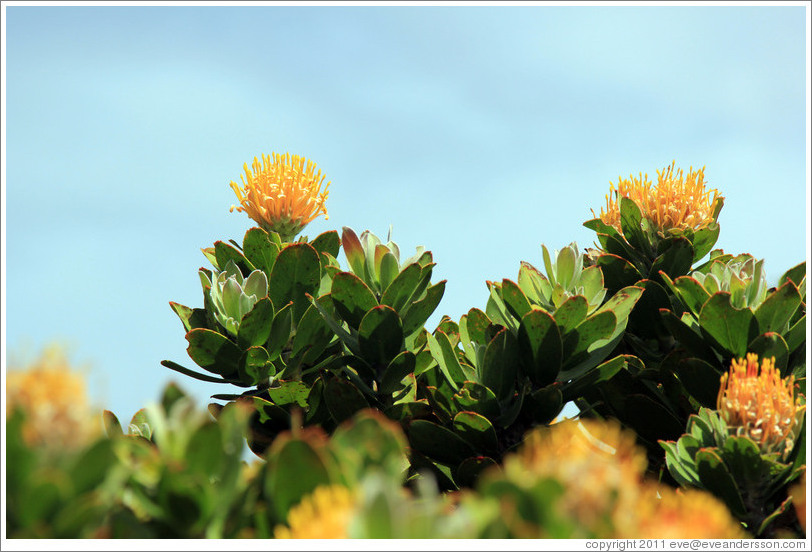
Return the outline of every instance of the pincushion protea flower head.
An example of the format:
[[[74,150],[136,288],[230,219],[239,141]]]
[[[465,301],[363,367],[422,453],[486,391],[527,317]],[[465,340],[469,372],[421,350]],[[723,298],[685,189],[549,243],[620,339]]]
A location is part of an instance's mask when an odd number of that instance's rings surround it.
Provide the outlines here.
[[[801,404],[801,396],[795,397],[795,381],[793,375],[783,379],[775,366],[775,358],[764,358],[759,371],[758,354],[748,353],[746,359],[733,359],[730,371],[721,377],[721,384],[717,400],[717,408],[733,433],[748,437],[760,446],[763,453],[778,452],[780,459],[785,459],[793,448],[804,417],[805,405]]]
[[[348,527],[357,507],[355,496],[350,490],[345,487],[337,485],[318,487],[298,504],[290,509],[288,513],[288,526],[278,526],[275,530],[275,538],[290,539],[339,539],[348,538]]]
[[[84,378],[80,373],[70,369],[63,350],[52,345],[32,364],[22,369],[10,369],[7,376],[6,397],[7,416],[16,409],[22,410],[25,416],[23,428],[23,438],[28,445],[58,450],[79,448],[100,432],[100,426],[93,423],[93,415],[88,403]]]
[[[638,508],[638,525],[631,536],[638,538],[659,539],[665,538],[684,539],[711,538],[743,538],[747,536],[740,523],[734,519],[725,504],[708,492],[695,489],[673,489],[665,486],[651,485],[646,500],[642,501]]]
[[[329,181],[321,190],[325,177],[313,162],[297,155],[272,153],[272,157],[268,155],[262,154],[262,163],[255,156],[251,170],[245,163],[244,168],[245,175],[241,177],[243,188],[231,180],[230,185],[240,201],[239,207],[232,205],[230,211],[235,210],[245,212],[264,229],[277,232],[284,241],[290,241],[310,222],[322,214],[329,219],[324,203],[328,196]]]
[[[696,231],[715,221],[722,206],[723,199],[717,190],[705,188],[704,167],[696,172],[690,167],[687,175],[679,168],[675,173],[675,161],[671,166],[657,172],[657,185],[649,181],[647,174],[636,177],[630,175],[629,179],[618,178],[617,189],[612,182],[610,192],[606,197],[606,208],[601,208],[600,217],[605,224],[612,226],[622,233],[620,222],[620,197],[627,197],[635,201],[644,217],[655,230],[665,231],[673,229],[683,230],[689,228]]]
[[[644,452],[636,443],[634,434],[622,429],[617,423],[592,420],[572,421],[568,420],[553,425],[546,429],[534,431],[527,435],[521,448],[514,457],[505,459],[505,471],[519,480],[528,480],[531,476],[553,478],[565,487],[565,491],[557,507],[562,515],[577,521],[582,528],[595,534],[608,535],[627,534],[635,523],[635,506],[639,499],[639,487],[648,462]]]

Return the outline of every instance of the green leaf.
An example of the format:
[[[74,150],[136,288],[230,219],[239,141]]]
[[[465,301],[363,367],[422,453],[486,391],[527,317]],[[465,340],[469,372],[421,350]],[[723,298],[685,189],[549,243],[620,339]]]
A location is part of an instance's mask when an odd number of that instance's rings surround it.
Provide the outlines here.
[[[413,419],[425,419],[433,417],[432,411],[427,400],[423,399],[417,401],[405,402],[395,404],[383,411],[389,419],[401,422],[407,422]]]
[[[376,411],[364,411],[337,428],[331,438],[331,447],[342,461],[342,471],[348,472],[347,467],[352,466],[356,481],[362,479],[365,474],[373,470],[381,469],[393,480],[399,480],[408,465],[406,454],[407,441],[399,426]]]
[[[196,328],[203,328],[207,327],[206,313],[204,309],[194,308],[190,308],[178,303],[170,301],[170,306],[180,319],[186,332]]]
[[[479,375],[480,383],[491,389],[500,400],[506,400],[513,396],[515,389],[516,377],[519,359],[519,347],[515,337],[505,328],[500,331],[490,342],[486,347],[483,361]]]
[[[759,305],[755,312],[755,316],[757,320],[760,333],[775,332],[784,332],[793,315],[802,303],[802,299],[796,285],[791,281],[786,281],[783,285],[767,296],[761,305]]]
[[[208,329],[198,328],[187,333],[186,338],[189,344],[187,351],[190,357],[202,368],[208,371],[225,377],[229,377],[237,372],[238,364],[242,351],[233,343],[221,334]]]
[[[456,352],[451,345],[447,335],[438,329],[434,334],[429,334],[428,339],[428,345],[433,357],[438,364],[447,381],[455,391],[459,390],[459,384],[466,380],[465,374],[457,356]]]
[[[558,252],[556,260],[556,272],[555,279],[560,286],[565,289],[569,288],[575,274],[576,266],[576,256],[577,254],[573,247],[565,247]]]
[[[534,266],[522,260],[518,277],[518,284],[524,294],[535,303],[545,303],[549,300],[551,288],[549,282]]]
[[[562,337],[564,337],[582,322],[586,317],[588,310],[588,304],[585,297],[577,295],[569,298],[556,309],[554,316],[556,322],[559,327]]]
[[[681,237],[673,238],[673,240],[665,251],[655,259],[652,264],[649,276],[650,279],[658,279],[660,270],[664,272],[672,279],[686,274],[690,270],[694,257],[694,251],[693,247],[688,239]]]
[[[277,360],[288,341],[292,330],[292,304],[288,303],[282,308],[276,312],[272,324],[270,333],[265,346],[271,360]]]
[[[498,453],[498,441],[496,432],[492,424],[484,417],[476,412],[468,411],[464,411],[458,413],[454,418],[452,423],[455,432],[477,451],[491,455]]]
[[[496,461],[489,457],[485,456],[477,456],[467,458],[454,469],[453,473],[454,481],[461,487],[474,487],[481,473],[493,466],[497,465]]]
[[[208,248],[201,248],[202,252],[207,259],[213,266],[219,270],[222,270],[218,265],[217,260],[215,254],[215,247],[210,247]]]
[[[358,338],[361,355],[367,361],[385,366],[389,364],[404,348],[404,333],[400,318],[395,310],[386,305],[374,306],[367,312],[361,321],[358,332]]]
[[[772,461],[763,459],[759,447],[750,439],[746,437],[730,436],[723,445],[721,455],[734,480],[743,488],[756,488],[762,485],[764,481],[769,479]]]
[[[621,256],[605,253],[598,257],[595,264],[601,268],[604,278],[604,283],[609,293],[634,284],[643,278],[642,273],[630,262]]]
[[[324,398],[328,408],[336,423],[340,423],[353,416],[356,412],[369,406],[362,393],[349,381],[339,378],[332,378],[327,381],[324,394]]]
[[[271,362],[267,351],[263,348],[259,346],[252,346],[245,351],[240,360],[238,371],[240,380],[250,385],[256,385],[266,380],[276,372]]]
[[[736,482],[720,456],[714,449],[701,449],[696,456],[697,473],[702,484],[705,488],[724,501],[733,514],[739,517],[744,517],[747,511],[739,492]]]
[[[321,270],[321,278],[318,290],[318,295],[323,295],[330,292],[333,279],[337,273],[341,272],[341,269],[336,259],[327,253],[321,252],[319,254]]]
[[[676,443],[663,441],[658,442],[665,451],[665,460],[668,471],[680,486],[687,487],[698,484],[698,479],[692,472],[688,466],[688,463],[681,461],[676,451]],[[690,465],[694,462],[691,460]]]
[[[613,310],[597,312],[579,324],[569,335],[565,336],[563,343],[563,356],[566,360],[564,364],[565,367],[577,364],[589,351],[593,350],[598,346],[600,341],[610,337],[616,328],[618,320]]]
[[[468,311],[466,321],[466,328],[469,336],[472,341],[481,345],[485,345],[492,339],[487,335],[488,329],[492,324],[490,320],[484,312],[477,308],[473,308]]]
[[[806,332],[805,313],[796,323],[792,325],[790,329],[784,334],[784,338],[788,347],[789,352],[793,353],[806,342]]]
[[[353,230],[347,227],[343,227],[341,242],[343,246],[344,252],[351,269],[354,274],[365,279],[365,256],[363,247],[358,237]]]
[[[583,223],[583,226],[596,232],[597,233],[602,233],[608,235],[617,235],[617,230],[613,227],[605,223],[599,218],[595,218],[587,221]]]
[[[381,304],[385,304],[390,306],[399,312],[407,305],[412,298],[419,282],[421,278],[421,266],[417,263],[412,263],[403,268],[385,290],[381,298]]]
[[[340,247],[340,242],[338,234],[334,229],[330,231],[327,231],[317,236],[310,244],[316,251],[327,253],[333,257],[337,257]]]
[[[726,292],[717,292],[703,306],[700,312],[699,319],[701,331],[712,343],[725,351],[728,356],[744,357],[747,351],[747,346],[756,334],[757,328],[757,320],[750,309],[735,309],[730,302],[730,294]]]
[[[272,303],[269,298],[265,297],[258,301],[249,312],[244,315],[237,332],[237,340],[238,346],[244,349],[254,346],[264,345],[270,336],[274,317],[274,308]]]
[[[800,285],[806,274],[806,264],[805,261],[793,267],[784,273],[778,280],[778,286],[783,286],[788,281],[794,282],[796,286],[800,286]]]
[[[623,236],[618,234],[612,235],[603,235],[599,234],[598,236],[603,246],[606,253],[619,256],[626,259],[640,270],[647,265],[646,262],[648,257],[639,252],[628,243]]]
[[[215,423],[207,423],[194,431],[187,445],[184,455],[186,462],[185,469],[206,481],[214,477],[218,477],[223,469],[226,458],[223,451],[221,430],[219,425]]]
[[[290,414],[285,410],[273,403],[259,397],[253,397],[252,401],[256,412],[257,418],[260,424],[270,424],[286,428],[290,428]]]
[[[625,197],[620,197],[620,223],[624,238],[636,249],[645,253],[649,248],[649,244],[641,225],[642,215],[640,209],[632,199]]]
[[[613,312],[619,325],[625,322],[643,293],[644,288],[635,286],[629,286],[619,290],[610,297],[592,316],[602,312]]]
[[[583,287],[583,295],[587,298],[588,302],[592,308],[597,307],[602,301],[606,293],[604,286],[603,274],[600,268],[596,266],[587,266],[581,273],[578,285]]]
[[[693,263],[695,263],[701,259],[711,251],[717,240],[720,232],[720,227],[715,221],[696,231],[692,240],[694,251]]]
[[[512,427],[522,410],[524,399],[528,394],[530,385],[527,381],[518,391],[507,403],[503,403],[500,415],[493,421],[494,425],[503,428]]]
[[[432,422],[424,420],[414,420],[408,425],[407,432],[410,444],[413,448],[435,461],[450,466],[456,466],[465,459],[474,455],[474,450],[466,441],[453,432]]]
[[[184,367],[172,361],[166,360],[162,360],[161,365],[177,372],[201,381],[212,383],[230,384],[245,387],[246,385],[237,380],[233,380],[225,378],[219,377],[216,378]]]
[[[320,266],[319,255],[313,247],[306,243],[295,243],[285,247],[279,254],[274,265],[269,281],[269,297],[275,306],[284,305],[293,301],[292,320],[297,324],[309,305],[306,295],[316,293],[320,283]]]
[[[218,267],[225,267],[229,261],[233,261],[245,276],[257,268],[237,249],[233,246],[225,242],[219,241],[214,242],[214,253]]]
[[[416,358],[413,352],[407,351],[403,351],[394,358],[387,367],[381,379],[379,391],[386,394],[393,393],[399,390],[402,386],[402,380],[408,375],[414,372],[416,364]]]
[[[520,360],[526,374],[536,387],[543,387],[555,380],[562,366],[562,357],[563,353],[561,335],[555,320],[550,314],[543,310],[534,308],[525,315],[521,320],[518,337],[518,342],[521,355]]]
[[[180,400],[186,397],[186,395],[176,383],[170,381],[164,388],[162,392],[160,403],[165,412],[170,412],[174,405]]]
[[[302,352],[302,363],[309,364],[317,361],[331,341],[334,335],[317,308],[311,304],[302,317],[297,327],[295,336],[293,340],[291,353],[292,357],[296,357]],[[314,300],[321,303],[325,310],[330,308],[331,297],[326,295]]]
[[[548,424],[554,420],[561,412],[564,405],[564,401],[560,384],[554,383],[536,390],[526,396],[522,406],[523,410],[532,423],[536,425],[543,424]]]
[[[501,296],[501,284],[488,281],[487,284],[489,291],[489,296],[487,302],[485,311],[487,316],[497,325],[503,326],[508,328],[512,331],[518,331],[517,321],[509,312]]]
[[[70,470],[68,474],[75,495],[93,491],[102,485],[108,475],[115,467],[117,463],[117,458],[113,448],[113,441],[101,438],[84,451]]]
[[[766,358],[775,357],[775,365],[783,377],[787,376],[787,367],[789,355],[789,350],[787,344],[780,334],[773,332],[767,332],[755,338],[748,346],[748,352],[759,354],[759,358]]]
[[[584,374],[572,379],[568,384],[566,380],[559,379],[564,384],[560,391],[564,403],[577,399],[585,392],[600,383],[609,380],[613,377],[621,370],[625,368],[630,358],[636,358],[631,355],[619,355],[603,363],[588,371]]]
[[[521,319],[526,313],[530,311],[531,307],[530,303],[518,284],[508,279],[503,279],[502,283],[501,292],[502,298],[506,306],[516,319]]]
[[[423,261],[418,261],[421,267],[421,271],[420,278],[410,300],[411,303],[423,298],[429,285],[435,264],[430,262],[426,264],[421,264]],[[430,255],[430,251],[425,253]]]
[[[766,517],[764,519],[754,533],[757,537],[763,535],[767,528],[781,516],[787,512],[792,504],[792,498],[788,497],[771,513]]]
[[[118,419],[113,412],[104,409],[103,414],[103,422],[105,429],[106,434],[108,438],[112,438],[123,434],[123,431],[120,423]]]
[[[278,519],[282,520],[287,519],[287,515],[290,508],[301,501],[305,496],[313,492],[318,486],[331,484],[327,461],[314,445],[306,441],[293,438],[280,438],[275,441],[269,455],[267,475],[265,479],[265,490],[266,496],[270,497]]]
[[[258,227],[255,227],[248,230],[245,235],[243,242],[243,255],[257,268],[264,271],[269,278],[276,259],[280,251],[280,247],[271,239],[266,231]]]
[[[408,306],[403,313],[403,334],[408,337],[420,330],[439,304],[443,296],[447,280],[443,280],[428,288],[424,297]]]
[[[669,333],[665,327],[659,314],[659,308],[671,308],[671,301],[668,294],[662,285],[652,280],[645,279],[638,282],[635,287],[642,288],[643,292],[634,307],[628,315],[630,332],[643,339],[656,339],[667,338]]]
[[[266,390],[271,401],[276,405],[282,407],[293,405],[303,408],[307,408],[310,388],[302,382],[298,381],[279,381],[277,386],[271,387]]]
[[[337,312],[352,328],[358,328],[365,314],[378,304],[373,291],[357,276],[349,272],[339,272],[333,279],[331,294]]]
[[[699,358],[687,358],[681,360],[677,365],[678,376],[682,384],[695,400],[700,404],[708,408],[715,409],[717,405],[717,400],[722,372],[718,368]]]
[[[711,297],[710,293],[706,290],[700,282],[691,276],[682,276],[674,279],[674,288],[679,296],[687,307],[694,315],[698,315],[703,305]]]
[[[450,423],[454,412],[457,410],[454,409],[455,403],[452,402],[451,394],[452,390],[450,385],[446,385],[445,381],[441,381],[438,387],[431,385],[425,385],[425,395],[428,402],[431,407],[435,417],[443,423]]]
[[[454,404],[459,411],[472,411],[480,414],[493,422],[501,415],[501,409],[498,399],[492,390],[478,383],[470,381],[466,381],[452,398]]]
[[[380,280],[380,288],[382,292],[388,288],[395,279],[399,273],[399,264],[396,257],[392,253],[387,250],[381,258],[380,263],[376,265],[378,272],[378,276]]]
[[[693,355],[708,361],[716,361],[716,356],[713,351],[704,339],[681,319],[668,309],[659,309],[659,313],[665,326],[671,333],[675,339]]]

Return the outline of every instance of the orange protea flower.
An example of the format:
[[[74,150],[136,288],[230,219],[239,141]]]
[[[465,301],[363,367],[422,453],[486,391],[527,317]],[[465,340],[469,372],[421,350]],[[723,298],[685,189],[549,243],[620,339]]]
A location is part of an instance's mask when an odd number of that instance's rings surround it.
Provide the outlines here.
[[[557,511],[563,515],[578,521],[580,526],[597,535],[610,536],[625,532],[634,522],[639,487],[647,464],[645,452],[636,445],[634,434],[621,429],[617,422],[601,422],[593,420],[572,421],[567,419],[544,430],[533,431],[527,435],[521,449],[516,455],[505,460],[504,468],[508,475],[514,475],[516,480],[533,480],[531,476],[553,478],[565,487],[565,491],[557,506]]]
[[[723,374],[717,401],[717,408],[734,434],[747,436],[758,444],[764,453],[777,452],[783,460],[793,449],[797,435],[803,420],[805,405],[801,404],[801,396],[794,397],[795,381],[793,375],[783,379],[775,367],[775,358],[763,359],[759,373],[758,354],[748,353],[746,359],[733,359],[729,373]]]
[[[708,492],[693,489],[683,490],[676,490],[663,486],[650,485],[648,495],[638,506],[638,525],[631,537],[659,539],[663,538],[678,539],[713,538],[747,538],[740,522],[733,518],[727,507],[719,500]]]
[[[706,189],[704,178],[704,167],[696,172],[691,168],[686,176],[681,169],[675,171],[675,161],[671,166],[657,172],[657,185],[648,180],[648,175],[641,174],[636,178],[632,175],[627,179],[618,178],[617,190],[610,181],[611,189],[606,198],[606,208],[601,208],[600,217],[605,224],[612,226],[622,233],[620,222],[620,197],[627,197],[635,201],[643,216],[655,230],[685,229],[689,228],[696,230],[714,222],[721,205],[716,203],[724,200],[716,189]]]
[[[328,196],[329,181],[321,192],[321,187],[325,178],[320,171],[316,172],[316,164],[298,155],[272,153],[273,161],[270,156],[262,154],[262,164],[255,156],[251,172],[246,162],[244,166],[245,176],[241,176],[243,188],[233,181],[229,183],[240,201],[240,206],[232,205],[230,210],[244,211],[263,228],[279,233],[283,241],[288,241],[294,237],[310,222],[321,214],[329,219],[324,203]]]
[[[334,485],[318,487],[298,504],[290,509],[288,515],[288,527],[279,525],[275,530],[275,538],[318,539],[339,539],[348,538],[348,526],[356,510],[357,505],[355,497],[351,491],[345,487]]]
[[[799,522],[805,534],[806,532],[806,473],[805,470],[799,482],[789,488],[789,494],[792,498],[793,502]]]
[[[23,428],[23,437],[28,446],[43,446],[53,449],[78,448],[85,444],[101,430],[98,424],[93,424],[93,416],[88,403],[84,379],[81,374],[70,370],[63,351],[57,347],[47,348],[32,365],[23,369],[10,369],[7,376],[6,399],[6,412],[8,417],[16,408],[22,410],[25,416]]]

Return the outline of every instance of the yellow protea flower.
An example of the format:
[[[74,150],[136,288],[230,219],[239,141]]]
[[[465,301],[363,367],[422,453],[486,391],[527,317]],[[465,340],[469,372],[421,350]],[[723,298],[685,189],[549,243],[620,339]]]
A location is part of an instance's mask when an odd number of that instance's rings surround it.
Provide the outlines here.
[[[355,496],[350,490],[342,486],[334,485],[318,487],[298,504],[290,509],[288,515],[288,526],[277,526],[275,530],[275,538],[284,539],[341,539],[348,538],[348,527],[357,508],[357,502]]]
[[[801,396],[795,397],[795,381],[793,375],[783,379],[776,368],[774,358],[764,358],[759,371],[758,354],[748,353],[746,359],[733,359],[730,370],[722,376],[717,401],[717,409],[734,434],[747,436],[759,445],[763,453],[777,452],[783,460],[792,450],[804,416],[805,406],[801,402]]]
[[[100,424],[96,423],[88,402],[84,378],[81,374],[70,369],[63,350],[53,345],[46,349],[38,359],[29,366],[22,368],[10,368],[7,375],[6,390],[6,413],[8,417],[16,408],[22,410],[25,416],[23,428],[23,437],[28,446],[45,447],[55,449],[71,449],[80,448],[100,432]]]
[[[640,209],[643,216],[655,230],[665,231],[673,229],[683,230],[689,228],[695,231],[715,221],[722,204],[717,206],[717,201],[724,201],[716,189],[709,189],[705,187],[704,167],[696,172],[691,167],[686,175],[681,168],[675,171],[675,161],[672,165],[657,172],[657,181],[656,185],[649,180],[647,174],[636,177],[630,175],[629,179],[618,178],[617,188],[610,181],[610,192],[606,197],[606,207],[601,209],[599,217],[606,224],[612,226],[622,233],[620,222],[620,197],[633,199]]]
[[[243,188],[231,180],[230,185],[240,202],[239,206],[232,205],[230,209],[245,212],[264,229],[277,232],[285,242],[294,237],[310,222],[322,214],[328,219],[327,211],[324,204],[328,196],[329,181],[321,190],[325,177],[313,162],[297,155],[272,153],[272,157],[263,153],[261,162],[255,156],[251,170],[245,163],[244,168],[245,175],[241,177]]]
[[[647,463],[644,451],[636,445],[634,434],[624,430],[615,422],[588,420],[579,421],[565,420],[546,429],[533,431],[527,435],[521,449],[515,456],[506,458],[504,468],[506,473],[517,481],[532,481],[540,477],[553,478],[565,487],[565,492],[557,504],[556,511],[562,515],[577,521],[579,525],[593,534],[607,536],[623,533],[634,524],[639,488]]]
[[[641,501],[637,509],[638,524],[633,534],[627,536],[632,537],[653,539],[740,538],[747,538],[740,522],[733,518],[725,504],[709,493],[694,489],[678,490],[651,484],[645,500]]]

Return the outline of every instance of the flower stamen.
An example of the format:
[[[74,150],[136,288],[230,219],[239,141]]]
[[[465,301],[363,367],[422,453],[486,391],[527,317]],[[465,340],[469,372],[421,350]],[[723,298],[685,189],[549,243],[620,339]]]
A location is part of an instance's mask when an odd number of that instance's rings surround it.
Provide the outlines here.
[[[801,425],[805,409],[801,396],[795,396],[795,378],[791,375],[783,379],[775,366],[775,358],[763,358],[759,371],[758,354],[748,353],[746,359],[733,359],[730,370],[722,376],[717,401],[717,408],[734,434],[748,437],[759,445],[763,453],[777,452],[784,460],[791,451]]]
[[[264,229],[279,233],[283,240],[287,241],[293,238],[310,222],[322,214],[328,219],[327,211],[324,205],[329,193],[329,182],[322,188],[325,177],[313,162],[297,155],[272,153],[273,159],[268,155],[262,154],[262,162],[255,157],[251,169],[244,163],[244,176],[241,174],[242,188],[235,182],[231,180],[230,185],[240,202],[238,206],[232,205],[229,211],[245,212]]]

